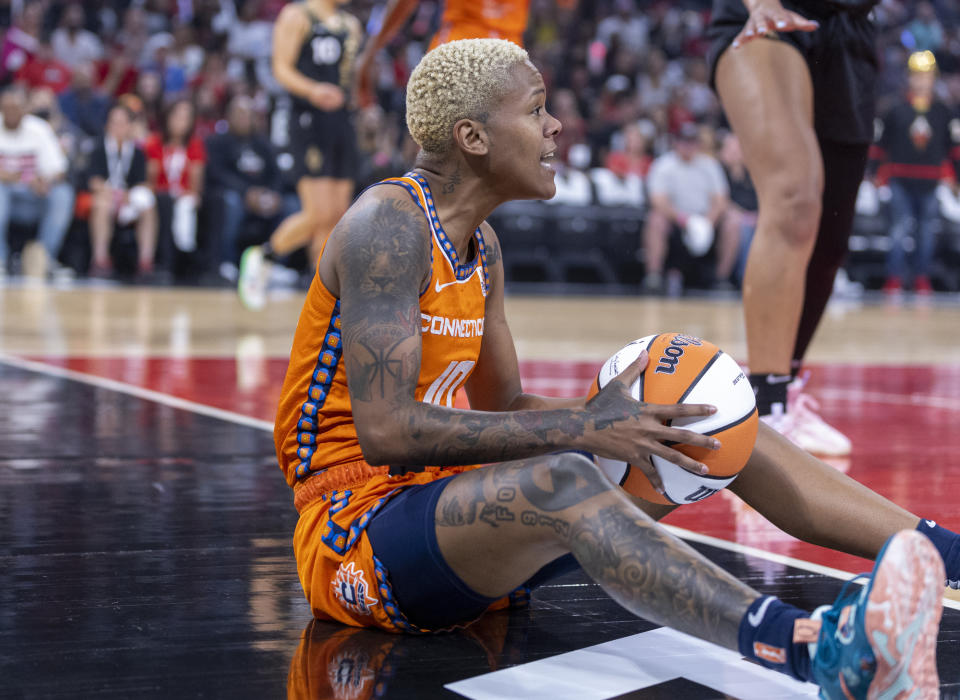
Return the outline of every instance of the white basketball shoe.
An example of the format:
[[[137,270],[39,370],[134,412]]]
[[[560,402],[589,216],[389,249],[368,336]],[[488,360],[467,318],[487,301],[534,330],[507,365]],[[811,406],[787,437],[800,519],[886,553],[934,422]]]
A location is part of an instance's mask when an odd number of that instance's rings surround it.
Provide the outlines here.
[[[807,381],[808,373],[792,382],[788,389],[788,402],[786,411],[774,409],[773,413],[767,416],[760,416],[763,421],[803,449],[815,455],[829,457],[845,457],[850,455],[852,445],[848,437],[824,421],[819,414],[819,403],[811,396],[802,392]]]

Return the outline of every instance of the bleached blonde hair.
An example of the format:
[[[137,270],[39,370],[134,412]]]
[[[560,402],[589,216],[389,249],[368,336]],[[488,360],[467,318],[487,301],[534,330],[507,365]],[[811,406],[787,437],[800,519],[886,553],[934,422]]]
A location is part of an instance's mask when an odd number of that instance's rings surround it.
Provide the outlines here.
[[[412,138],[425,151],[432,154],[445,154],[453,142],[453,127],[457,121],[466,118],[482,118],[503,93],[507,74],[515,66],[529,60],[527,52],[516,44],[502,39],[463,39],[443,44],[427,53],[413,71],[407,85],[406,104],[406,122]]]

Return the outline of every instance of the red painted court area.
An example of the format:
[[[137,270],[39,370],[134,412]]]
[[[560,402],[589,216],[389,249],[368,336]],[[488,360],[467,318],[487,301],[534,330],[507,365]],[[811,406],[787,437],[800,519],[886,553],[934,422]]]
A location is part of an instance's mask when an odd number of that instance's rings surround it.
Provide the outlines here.
[[[957,504],[960,487],[960,365],[926,367],[829,365],[813,367],[807,391],[820,402],[823,417],[851,437],[855,449],[850,459],[833,461],[836,467],[913,512],[938,521],[953,529],[960,529],[960,509]],[[232,358],[104,357],[30,358],[44,363],[116,381],[266,421],[273,421],[287,360],[242,354]],[[696,532],[810,562],[853,572],[870,569],[869,562],[799,542],[779,531],[729,493],[722,493],[699,504],[679,508],[664,521]],[[530,392],[557,396],[584,395],[600,364],[589,362],[521,361],[524,389]]]

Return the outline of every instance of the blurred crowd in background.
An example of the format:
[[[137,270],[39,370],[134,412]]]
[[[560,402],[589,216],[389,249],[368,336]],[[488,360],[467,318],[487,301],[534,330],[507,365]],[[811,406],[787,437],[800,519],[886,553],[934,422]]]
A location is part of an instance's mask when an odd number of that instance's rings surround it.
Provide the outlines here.
[[[4,125],[0,132],[0,275],[21,272],[34,265],[50,276],[127,274],[158,283],[180,280],[229,283],[235,279],[237,259],[244,245],[265,240],[279,219],[298,207],[285,146],[289,100],[270,73],[272,26],[283,0],[89,0],[83,3],[52,0],[0,0],[0,79]],[[736,284],[739,260],[757,205],[734,137],[726,131],[722,110],[710,86],[705,54],[709,4],[704,0],[532,0],[526,44],[548,87],[548,107],[562,122],[557,205],[635,207],[639,220],[649,209],[651,169],[656,159],[673,152],[677,145],[721,165],[726,177],[706,199],[734,214],[716,223],[714,276],[706,282],[722,288]],[[907,84],[907,58],[913,51],[932,51],[939,69],[935,95],[955,114],[960,106],[960,5],[950,0],[883,0],[874,12],[880,32],[881,79],[877,87],[881,112],[903,99]],[[354,113],[362,164],[356,189],[409,168],[417,151],[403,125],[404,85],[436,29],[439,1],[425,0],[401,35],[379,56],[376,81],[378,106]],[[369,34],[378,30],[386,2],[355,0],[344,7],[360,19]],[[42,143],[45,131],[36,119],[50,125],[57,146],[37,148],[36,162],[21,157],[26,132]],[[35,236],[40,244],[31,256],[22,244]],[[637,239],[637,250],[650,246],[650,231]],[[292,258],[290,267],[309,270],[305,258]],[[702,247],[692,226],[688,246]]]

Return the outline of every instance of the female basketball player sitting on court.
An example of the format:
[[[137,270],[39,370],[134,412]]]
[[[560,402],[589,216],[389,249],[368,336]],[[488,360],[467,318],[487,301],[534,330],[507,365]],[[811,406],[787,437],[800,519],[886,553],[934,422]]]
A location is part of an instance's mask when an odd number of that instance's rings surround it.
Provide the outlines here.
[[[663,425],[667,420],[712,413],[708,406],[642,404],[630,399],[628,388],[646,363],[645,355],[588,402],[537,397],[521,391],[516,353],[504,313],[500,245],[484,218],[505,200],[552,197],[554,141],[561,124],[546,112],[544,81],[523,50],[505,40],[454,41],[429,52],[409,79],[407,103],[409,129],[422,149],[414,171],[367,190],[339,222],[322,255],[298,325],[275,430],[278,454],[300,515],[294,538],[299,575],[315,617],[396,631],[428,631],[468,624],[518,588],[543,580],[567,553],[622,606],[637,615],[730,648],[768,667],[821,684],[827,698],[881,692],[901,682],[935,698],[938,682],[934,656],[944,574],[939,548],[952,578],[959,578],[957,535],[935,527],[917,534],[918,519],[761,426],[753,456],[730,489],[781,528],[809,542],[879,559],[865,595],[851,594],[810,614],[745,586],[654,523],[668,510],[634,501],[574,449],[642,465],[654,453],[697,473],[702,465],[663,444],[668,441],[715,448],[714,439]],[[454,393],[464,386],[474,410],[452,409]],[[875,647],[881,631],[889,643]]]

